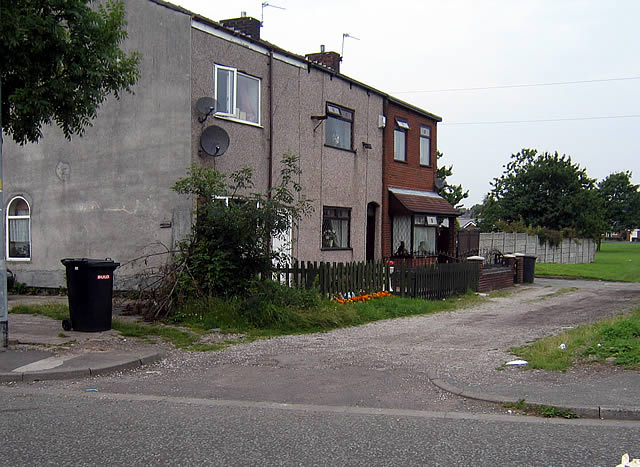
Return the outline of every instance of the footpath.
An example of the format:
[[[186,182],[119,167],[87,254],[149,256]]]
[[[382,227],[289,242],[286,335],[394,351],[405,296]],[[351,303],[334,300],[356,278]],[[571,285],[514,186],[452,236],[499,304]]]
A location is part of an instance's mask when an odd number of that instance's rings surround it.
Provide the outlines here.
[[[15,382],[28,382],[45,380],[78,378],[103,374],[135,368],[160,360],[163,354],[158,346],[137,343],[133,340],[124,338],[116,331],[112,330],[100,332],[80,332],[63,330],[61,322],[44,316],[9,313],[9,348],[0,350],[0,383]],[[20,304],[34,304],[67,303],[67,297],[57,296],[23,296],[9,295],[9,309]],[[118,308],[114,305],[114,317],[119,313]]]

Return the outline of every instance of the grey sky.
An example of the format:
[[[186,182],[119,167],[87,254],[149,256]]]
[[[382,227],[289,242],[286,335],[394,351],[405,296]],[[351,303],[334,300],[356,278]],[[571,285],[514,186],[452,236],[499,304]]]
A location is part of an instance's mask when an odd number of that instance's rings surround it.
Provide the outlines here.
[[[466,207],[479,202],[490,189],[489,182],[500,174],[510,155],[525,147],[568,154],[594,178],[602,179],[614,171],[632,170],[634,183],[640,183],[640,27],[640,0],[483,0],[371,1],[331,0],[318,1],[268,0],[271,4],[286,8],[265,7],[262,38],[299,55],[318,51],[322,43],[329,50],[341,51],[343,33],[349,33],[361,40],[346,39],[341,72],[444,118],[438,133],[438,149],[445,154],[444,163],[454,165],[453,183],[460,183],[471,192]],[[256,18],[261,18],[261,0],[174,0],[178,4],[213,20],[239,17],[241,10]],[[631,78],[639,78],[576,84],[459,91],[425,92],[436,90]],[[491,122],[568,119],[589,118],[584,120],[480,124]]]

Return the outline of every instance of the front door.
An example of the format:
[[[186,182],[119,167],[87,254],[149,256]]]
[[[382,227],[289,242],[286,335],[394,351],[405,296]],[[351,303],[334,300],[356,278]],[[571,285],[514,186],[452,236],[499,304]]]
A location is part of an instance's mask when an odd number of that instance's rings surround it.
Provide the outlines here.
[[[377,204],[373,202],[370,202],[367,207],[366,239],[366,261],[375,261],[375,242],[376,220],[376,212]]]

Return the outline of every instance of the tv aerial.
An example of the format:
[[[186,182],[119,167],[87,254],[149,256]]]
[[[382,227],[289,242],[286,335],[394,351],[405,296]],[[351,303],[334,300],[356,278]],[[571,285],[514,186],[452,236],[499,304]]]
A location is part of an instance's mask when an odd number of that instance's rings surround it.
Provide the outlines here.
[[[266,2],[262,2],[261,7],[261,23],[260,21],[261,26],[263,25],[264,21],[264,11],[265,7],[270,7],[282,10],[286,10],[286,8],[276,5],[270,3],[265,1]]]
[[[341,57],[345,56],[344,55],[344,48],[345,38],[349,38],[357,40],[361,40],[360,39],[348,33],[343,33],[342,42]]]
[[[200,145],[202,150],[209,156],[218,157],[223,155],[227,150],[230,143],[230,139],[228,133],[223,128],[213,125],[206,128],[202,133],[200,139]]]
[[[215,111],[215,99],[208,97],[202,97],[197,100],[196,105],[196,109],[200,115],[198,119],[201,124],[207,119],[209,115]]]

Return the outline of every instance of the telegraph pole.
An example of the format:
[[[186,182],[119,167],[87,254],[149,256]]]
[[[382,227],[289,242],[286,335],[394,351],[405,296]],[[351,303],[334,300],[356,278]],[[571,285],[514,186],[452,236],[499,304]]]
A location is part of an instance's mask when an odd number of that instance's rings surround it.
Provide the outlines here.
[[[8,312],[7,289],[7,273],[5,257],[5,250],[6,246],[5,237],[5,219],[3,190],[2,159],[3,134],[2,127],[2,83],[0,78],[0,212],[1,216],[0,223],[0,241],[1,245],[0,250],[0,337],[0,352],[8,348]]]

